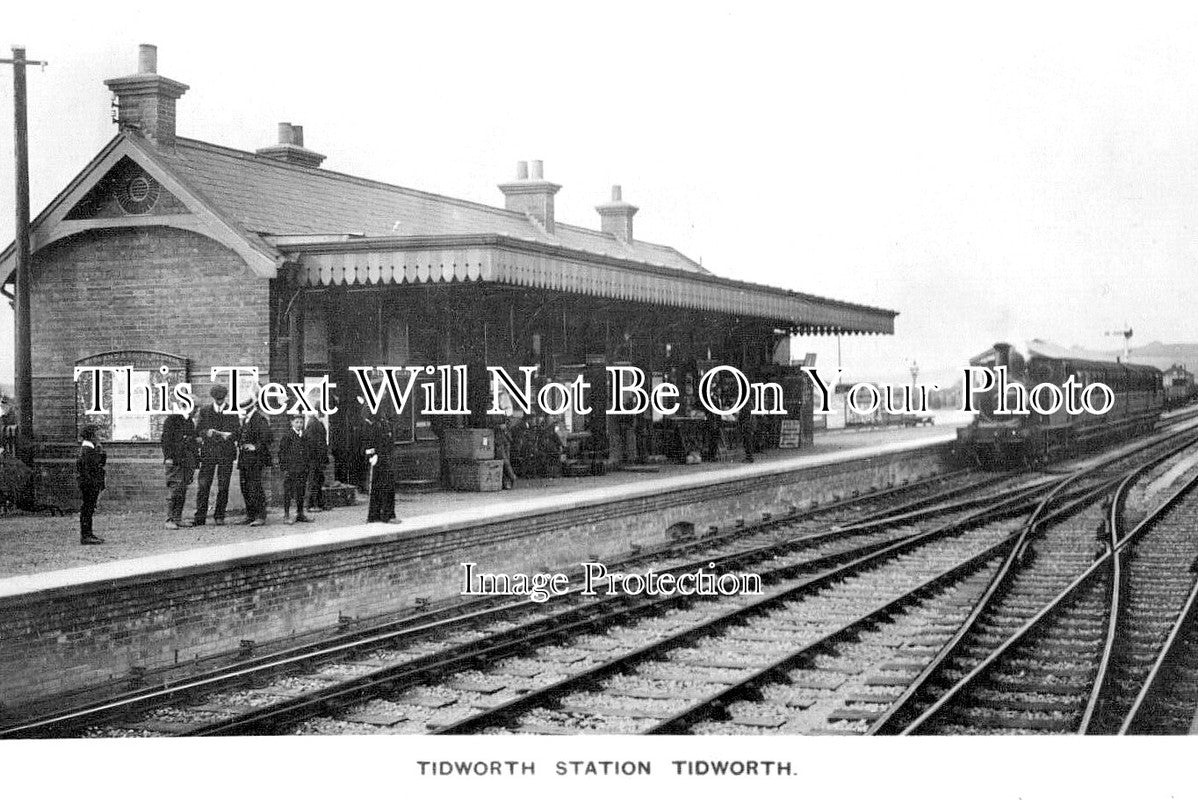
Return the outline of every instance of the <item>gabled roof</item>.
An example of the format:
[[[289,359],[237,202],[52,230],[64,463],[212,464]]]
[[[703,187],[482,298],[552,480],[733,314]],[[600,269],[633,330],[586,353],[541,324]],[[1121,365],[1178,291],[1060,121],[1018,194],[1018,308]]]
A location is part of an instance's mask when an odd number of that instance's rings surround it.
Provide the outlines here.
[[[161,152],[138,136],[118,134],[92,160],[46,207],[31,223],[31,249],[35,251],[61,238],[91,228],[164,225],[201,232],[224,244],[239,254],[251,270],[264,277],[274,277],[276,265],[284,259],[281,253],[255,233],[246,230],[203,193],[185,179],[163,158]],[[190,213],[183,215],[156,216],[151,214],[114,219],[68,220],[68,214],[122,159],[129,159],[141,167],[169,192],[182,202]],[[0,273],[8,283],[14,270],[15,240],[0,255]]]
[[[301,166],[243,151],[178,137],[173,151],[161,151],[160,157],[250,231],[272,236],[359,234],[365,237],[497,234],[563,246],[572,249],[697,273],[707,273],[700,265],[670,247],[634,240],[630,245],[601,232],[557,222],[552,236],[525,214],[491,206],[356,177],[319,168]]]

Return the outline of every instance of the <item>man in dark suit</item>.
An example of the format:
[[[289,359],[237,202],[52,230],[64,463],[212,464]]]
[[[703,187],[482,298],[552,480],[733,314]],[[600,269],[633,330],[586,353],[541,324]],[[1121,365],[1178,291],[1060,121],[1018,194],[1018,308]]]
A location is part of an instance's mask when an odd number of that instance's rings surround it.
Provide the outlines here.
[[[273,464],[270,449],[273,439],[273,434],[255,399],[248,399],[241,404],[244,414],[241,420],[239,466],[241,491],[246,505],[246,519],[241,523],[256,527],[266,525],[266,499],[262,481],[262,471]]]
[[[99,495],[106,487],[106,454],[97,442],[97,429],[93,426],[84,426],[79,433],[81,446],[77,462],[78,484],[82,500],[80,512],[80,527],[81,545],[97,545],[105,542],[93,534],[93,518]]]
[[[182,519],[186,498],[187,488],[193,479],[197,463],[197,443],[195,426],[191,419],[182,414],[173,413],[164,420],[161,439],[166,475],[166,484],[170,492],[168,502],[168,511],[165,527],[171,531],[188,526]]]
[[[511,455],[513,440],[511,429],[511,416],[504,416],[499,425],[494,428],[494,452],[495,458],[502,461],[501,485],[503,489],[514,489],[516,484],[516,476],[511,461]]]
[[[237,413],[230,413],[225,401],[229,391],[222,385],[215,385],[210,389],[211,404],[200,409],[196,416],[195,427],[200,441],[199,468],[194,525],[206,524],[210,490],[215,475],[218,486],[213,518],[215,524],[220,525],[224,523],[233,464],[238,452],[237,443],[240,426]]]
[[[310,511],[324,511],[322,493],[325,466],[328,462],[328,449],[327,428],[316,413],[309,413],[306,417],[302,440],[308,471],[306,508]]]
[[[370,466],[371,482],[367,522],[392,522],[395,518],[395,492],[393,422],[391,417],[381,409],[378,414],[363,413],[362,441],[365,455]]]

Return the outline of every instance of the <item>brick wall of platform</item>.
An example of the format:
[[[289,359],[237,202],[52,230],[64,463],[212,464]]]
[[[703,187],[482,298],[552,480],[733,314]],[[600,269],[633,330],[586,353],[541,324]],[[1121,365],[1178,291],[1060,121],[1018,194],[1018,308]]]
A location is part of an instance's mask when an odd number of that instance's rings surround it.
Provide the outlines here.
[[[418,598],[449,601],[458,595],[462,562],[472,561],[488,572],[575,571],[582,560],[614,562],[628,556],[634,544],[647,548],[666,543],[671,526],[689,522],[701,533],[710,525],[734,526],[737,520],[758,521],[763,511],[781,515],[791,507],[928,476],[946,469],[947,446],[933,447],[808,469],[721,481],[717,472],[710,484],[640,497],[623,497],[580,506],[564,497],[560,511],[491,522],[455,525],[425,532],[362,533],[362,539],[181,568],[172,572],[0,598],[0,695],[11,705],[120,678],[138,667],[151,673],[194,658],[235,651],[242,639],[264,642],[336,626],[340,619],[412,610]],[[613,487],[613,495],[637,488]]]

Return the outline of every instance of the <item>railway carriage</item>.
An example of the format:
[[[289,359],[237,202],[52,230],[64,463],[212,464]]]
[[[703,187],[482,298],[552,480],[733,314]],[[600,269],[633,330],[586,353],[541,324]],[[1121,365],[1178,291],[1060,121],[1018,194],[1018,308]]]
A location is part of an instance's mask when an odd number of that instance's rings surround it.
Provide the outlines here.
[[[1113,392],[1114,404],[1105,414],[1068,414],[1064,407],[1052,414],[1040,414],[1033,410],[1025,415],[995,414],[998,405],[997,388],[975,397],[978,414],[970,425],[958,430],[957,453],[962,460],[989,468],[1003,469],[1045,463],[1097,446],[1103,442],[1151,432],[1159,418],[1166,399],[1161,372],[1153,367],[1085,357],[1037,340],[1029,343],[1026,356],[1003,342],[971,360],[971,365],[989,368],[1007,367],[1008,385],[1018,384],[1029,390],[1042,383],[1062,387],[1071,376],[1079,386],[1075,398],[1093,383],[1103,383]]]
[[[1182,365],[1174,364],[1164,373],[1165,408],[1175,408],[1193,402],[1198,394],[1198,387],[1196,387],[1194,374],[1190,372]]]

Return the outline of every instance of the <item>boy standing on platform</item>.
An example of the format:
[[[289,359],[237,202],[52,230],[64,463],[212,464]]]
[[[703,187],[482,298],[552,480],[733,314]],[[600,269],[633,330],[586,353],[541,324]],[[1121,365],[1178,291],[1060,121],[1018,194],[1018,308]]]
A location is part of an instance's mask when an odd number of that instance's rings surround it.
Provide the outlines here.
[[[279,468],[284,472],[284,524],[292,524],[290,510],[293,500],[296,505],[296,515],[295,522],[313,522],[304,513],[305,490],[309,477],[309,461],[305,439],[307,435],[304,426],[304,418],[299,415],[292,417],[290,430],[285,433],[280,442],[278,457]]]
[[[84,426],[80,432],[81,449],[77,461],[78,483],[82,500],[80,512],[80,525],[81,545],[97,545],[105,542],[93,534],[93,518],[99,495],[105,488],[106,454],[97,442],[97,429],[93,426]]]

